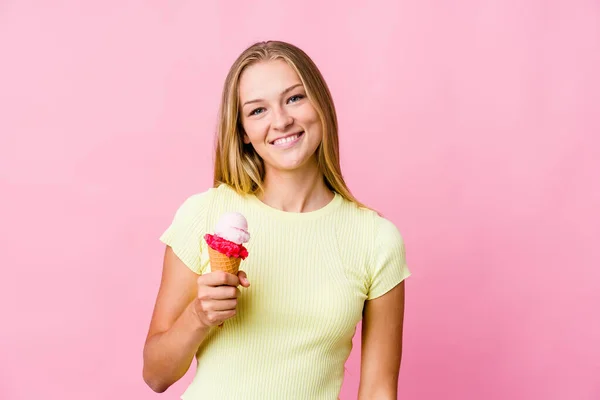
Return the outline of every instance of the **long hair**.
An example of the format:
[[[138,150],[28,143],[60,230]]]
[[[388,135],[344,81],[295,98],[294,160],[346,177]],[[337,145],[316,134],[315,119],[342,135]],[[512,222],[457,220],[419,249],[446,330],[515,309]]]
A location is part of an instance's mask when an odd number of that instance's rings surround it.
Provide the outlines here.
[[[309,100],[319,115],[323,132],[323,140],[316,151],[319,168],[329,189],[361,207],[365,207],[352,195],[343,178],[340,165],[337,117],[332,97],[324,78],[315,64],[304,51],[289,43],[278,41],[257,42],[240,54],[229,70],[223,89],[219,115],[214,171],[214,187],[226,184],[243,194],[253,194],[261,191],[265,172],[264,162],[254,149],[251,144],[244,144],[239,107],[239,81],[242,73],[246,67],[262,61],[283,60],[295,70],[304,86]]]

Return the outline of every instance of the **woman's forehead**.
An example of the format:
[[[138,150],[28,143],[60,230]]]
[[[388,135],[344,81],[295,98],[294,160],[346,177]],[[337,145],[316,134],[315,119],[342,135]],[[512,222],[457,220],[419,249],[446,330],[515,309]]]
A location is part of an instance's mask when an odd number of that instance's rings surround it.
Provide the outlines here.
[[[266,96],[280,95],[282,91],[296,84],[302,83],[296,71],[283,60],[274,60],[276,61],[261,62],[248,66],[243,72],[240,78],[239,87],[239,93],[240,97],[249,99],[252,98],[259,98]]]

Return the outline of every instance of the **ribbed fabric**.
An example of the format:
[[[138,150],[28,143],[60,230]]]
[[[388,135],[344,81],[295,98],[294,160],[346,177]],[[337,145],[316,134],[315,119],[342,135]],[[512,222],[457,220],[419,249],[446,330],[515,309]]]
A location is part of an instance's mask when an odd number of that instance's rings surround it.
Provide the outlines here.
[[[211,232],[221,213],[236,210],[245,215],[248,221],[251,238],[247,246],[250,255],[241,264],[240,269],[245,271],[251,284],[250,288],[241,288],[237,316],[225,322],[223,328],[212,330],[198,349],[196,374],[194,380],[182,396],[184,400],[207,399],[261,399],[316,399],[333,400],[338,398],[344,375],[344,365],[350,353],[356,325],[360,321],[365,300],[376,298],[384,294],[411,274],[405,263],[404,243],[398,229],[388,220],[369,210],[359,208],[337,194],[329,204],[315,212],[293,213],[271,208],[252,195],[241,196],[225,184],[190,197],[178,209],[172,222],[161,238],[189,268],[199,274],[211,271],[203,235]]]

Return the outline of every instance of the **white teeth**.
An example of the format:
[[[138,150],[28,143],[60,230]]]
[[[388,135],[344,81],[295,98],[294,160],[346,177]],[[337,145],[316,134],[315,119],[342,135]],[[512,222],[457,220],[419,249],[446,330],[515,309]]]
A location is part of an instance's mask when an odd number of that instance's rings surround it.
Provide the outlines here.
[[[278,139],[272,143],[275,145],[276,145],[288,143],[295,140],[299,137],[299,134],[298,134],[285,138]]]

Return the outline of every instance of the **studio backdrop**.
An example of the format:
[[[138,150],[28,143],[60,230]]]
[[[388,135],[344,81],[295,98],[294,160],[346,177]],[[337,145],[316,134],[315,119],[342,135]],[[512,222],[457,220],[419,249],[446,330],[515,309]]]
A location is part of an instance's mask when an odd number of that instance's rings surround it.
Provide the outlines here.
[[[600,3],[592,1],[315,1],[293,2],[260,1],[0,1],[0,5],[0,236],[2,274],[0,278],[0,398],[8,400],[177,399],[192,378],[194,369],[162,395],[155,395],[142,381],[142,350],[160,277],[164,247],[158,240],[182,200],[211,186],[214,140],[221,89],[229,66],[243,49],[256,41],[273,39],[291,42],[305,50],[317,63],[329,85],[338,114],[342,168],[349,187],[358,198],[394,222],[404,237],[411,276],[407,281],[403,356],[399,382],[400,400],[540,399],[585,400],[600,399],[599,247],[600,229]],[[358,326],[340,399],[356,399],[360,369],[360,330]]]

